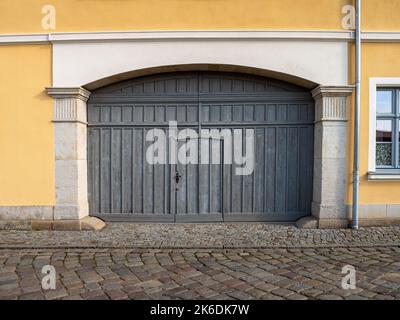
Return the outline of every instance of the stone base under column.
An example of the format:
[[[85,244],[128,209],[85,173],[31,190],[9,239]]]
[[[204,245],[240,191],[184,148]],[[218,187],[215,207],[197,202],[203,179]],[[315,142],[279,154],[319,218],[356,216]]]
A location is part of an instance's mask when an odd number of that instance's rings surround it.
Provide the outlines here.
[[[75,205],[56,205],[54,208],[54,219],[57,220],[74,220],[83,219],[83,218],[88,216],[89,209],[88,208],[88,203],[83,203],[85,204]]]
[[[102,230],[106,226],[105,222],[98,218],[94,217],[85,217],[81,219],[71,220],[0,220],[0,230],[15,230],[38,231],[43,230],[66,231],[95,231]]]
[[[296,223],[296,227],[302,229],[343,229],[351,227],[351,222],[347,219],[321,219],[311,216],[299,219]],[[359,221],[359,227],[381,227],[396,226],[400,226],[400,218],[360,218]]]
[[[296,223],[296,227],[302,229],[336,229],[347,228],[349,225],[349,221],[346,219],[321,219],[313,216],[309,216],[299,219]]]

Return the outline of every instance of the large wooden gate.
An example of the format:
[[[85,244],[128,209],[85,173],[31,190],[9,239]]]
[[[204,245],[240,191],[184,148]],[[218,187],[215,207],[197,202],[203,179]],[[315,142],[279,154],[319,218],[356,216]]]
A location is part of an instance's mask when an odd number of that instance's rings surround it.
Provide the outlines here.
[[[201,72],[183,72],[179,73],[169,73],[133,79],[99,89],[93,92],[88,104],[88,147],[89,201],[91,214],[108,220],[161,221],[292,221],[311,214],[313,170],[314,106],[310,93],[303,89],[286,83],[266,78],[241,74]],[[232,152],[225,148],[226,140],[211,138],[208,144],[210,159],[209,164],[177,163],[152,164],[147,161],[146,152],[153,142],[145,140],[149,131],[156,128],[165,131],[167,138],[170,121],[176,121],[178,130],[191,129],[198,133],[208,129],[242,136],[241,140],[232,141]],[[222,165],[223,161],[233,155],[234,150],[245,153],[246,147],[246,129],[254,133],[254,169],[250,175],[237,175],[235,162]],[[172,148],[170,139],[165,140],[167,159],[187,141],[178,140],[176,149]],[[196,143],[198,159],[206,152],[199,138]],[[215,162],[211,158],[220,150],[220,157]]]

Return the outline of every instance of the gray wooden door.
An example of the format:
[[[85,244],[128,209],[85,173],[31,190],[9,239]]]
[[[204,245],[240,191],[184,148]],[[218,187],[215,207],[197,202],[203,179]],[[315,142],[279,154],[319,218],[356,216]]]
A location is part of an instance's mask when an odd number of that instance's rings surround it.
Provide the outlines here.
[[[142,77],[112,85],[94,91],[88,103],[88,164],[90,213],[108,220],[167,221],[292,221],[311,214],[313,168],[314,106],[310,93],[299,87],[272,79],[241,74],[202,72],[181,72]],[[235,172],[236,164],[223,164],[227,156],[223,139],[209,140],[209,156],[220,150],[220,158],[215,163],[195,164],[170,163],[151,165],[146,160],[146,151],[151,143],[145,140],[147,132],[155,128],[163,130],[167,133],[169,121],[176,121],[179,129],[191,129],[198,133],[207,129],[242,134],[241,150],[246,150],[246,128],[254,131],[254,169],[252,174],[239,176]],[[197,156],[204,155],[199,138],[197,146]],[[167,160],[172,149],[167,138]],[[185,141],[178,141],[178,150]],[[237,143],[233,142],[233,149],[239,147]]]

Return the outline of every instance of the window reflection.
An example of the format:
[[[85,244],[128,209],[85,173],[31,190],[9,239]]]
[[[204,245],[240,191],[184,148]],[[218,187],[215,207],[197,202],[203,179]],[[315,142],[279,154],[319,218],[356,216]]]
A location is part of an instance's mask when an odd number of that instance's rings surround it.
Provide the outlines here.
[[[392,142],[392,121],[390,120],[377,120],[376,137],[376,141],[379,142]]]
[[[382,113],[389,114],[393,112],[392,109],[393,109],[392,106],[393,99],[392,98],[392,91],[378,91],[377,94],[377,113]]]

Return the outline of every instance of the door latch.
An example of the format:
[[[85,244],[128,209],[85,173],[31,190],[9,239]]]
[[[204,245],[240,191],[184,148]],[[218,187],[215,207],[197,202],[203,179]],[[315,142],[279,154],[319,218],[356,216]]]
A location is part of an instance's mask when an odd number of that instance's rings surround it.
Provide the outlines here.
[[[176,172],[175,178],[177,185],[179,183],[181,176],[180,174],[179,176],[179,172]]]

